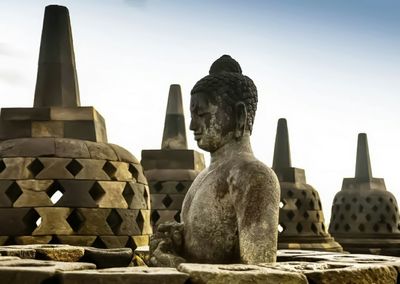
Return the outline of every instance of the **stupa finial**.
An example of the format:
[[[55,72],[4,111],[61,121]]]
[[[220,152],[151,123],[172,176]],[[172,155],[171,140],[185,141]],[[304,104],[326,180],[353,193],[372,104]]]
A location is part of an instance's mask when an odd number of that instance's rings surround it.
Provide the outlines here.
[[[52,106],[73,107],[80,106],[79,90],[75,62],[74,52],[70,20],[68,9],[63,6],[51,5],[46,7],[45,12],[42,33],[39,60],[36,86],[34,102],[34,107],[48,107]]]
[[[181,87],[177,84],[172,84],[170,87],[167,107],[163,135],[161,149],[187,149],[187,145],[185,123],[182,102]]]
[[[272,168],[276,171],[283,169],[292,167],[291,163],[291,159],[288,130],[286,118],[280,118],[278,121],[277,131],[276,135],[274,152],[273,163]]]
[[[361,180],[368,181],[372,179],[372,173],[370,161],[369,150],[368,145],[367,134],[365,133],[359,133],[358,135],[357,154],[356,163],[355,178],[359,180]]]

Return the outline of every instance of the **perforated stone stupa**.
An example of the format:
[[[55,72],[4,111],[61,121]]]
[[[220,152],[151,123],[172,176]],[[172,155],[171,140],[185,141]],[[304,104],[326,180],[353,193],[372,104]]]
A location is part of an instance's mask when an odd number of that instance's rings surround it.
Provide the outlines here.
[[[116,145],[108,144],[104,119],[93,107],[80,107],[79,93],[69,15],[67,8],[53,5],[46,7],[43,27],[34,104],[34,108],[2,108],[0,119],[0,199],[0,244],[56,243],[91,246],[107,248],[122,247],[134,248],[148,244],[148,237],[151,233],[149,199],[147,183],[138,160],[126,150]]]
[[[292,167],[291,160],[288,131],[286,119],[280,118],[278,123],[273,163],[273,169],[277,175],[280,183],[281,191],[281,199],[279,215],[279,222],[278,249],[303,249],[333,251],[342,251],[341,246],[330,236],[325,227],[321,201],[318,193],[313,187],[306,183],[305,170]]]
[[[342,246],[347,251],[354,253],[369,253],[391,255],[400,255],[400,219],[397,202],[393,194],[387,191],[383,178],[374,178],[372,175],[367,138],[366,133],[359,133],[358,138],[355,178],[344,178],[341,191],[337,193],[333,201],[331,219],[329,231]]]
[[[190,186],[197,175],[205,167],[204,158],[202,154],[196,151],[187,149],[187,145],[185,123],[182,103],[181,86],[174,84],[170,86],[161,150],[143,150],[141,163],[145,171],[145,175],[148,179],[151,196],[151,221],[154,226],[167,221],[175,221],[180,222],[180,214],[183,200]]]

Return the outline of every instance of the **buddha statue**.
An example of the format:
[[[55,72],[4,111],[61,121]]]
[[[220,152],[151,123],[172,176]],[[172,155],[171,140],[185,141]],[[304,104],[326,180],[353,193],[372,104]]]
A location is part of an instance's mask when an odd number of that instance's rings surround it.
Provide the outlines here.
[[[257,104],[257,88],[249,77],[243,75],[240,65],[228,55],[224,55],[212,64],[209,75],[198,81],[191,91],[191,100],[190,104],[191,118],[190,128],[199,147],[211,154],[210,166],[202,171],[193,182],[183,202],[181,216],[181,223],[166,223],[159,226],[150,243],[151,256],[150,264],[156,266],[175,266],[182,262],[211,263],[273,263],[276,258],[278,218],[280,194],[279,182],[273,171],[254,157],[251,147],[250,140]]]

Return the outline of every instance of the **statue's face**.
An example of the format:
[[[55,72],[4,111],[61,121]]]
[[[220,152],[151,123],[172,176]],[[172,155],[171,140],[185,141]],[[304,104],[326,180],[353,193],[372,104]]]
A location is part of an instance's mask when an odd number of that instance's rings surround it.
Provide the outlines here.
[[[234,139],[234,114],[232,108],[226,105],[219,96],[212,100],[211,101],[206,93],[196,93],[191,96],[190,108],[191,118],[190,129],[194,132],[194,136],[199,148],[209,152],[213,152],[215,151],[233,139]]]

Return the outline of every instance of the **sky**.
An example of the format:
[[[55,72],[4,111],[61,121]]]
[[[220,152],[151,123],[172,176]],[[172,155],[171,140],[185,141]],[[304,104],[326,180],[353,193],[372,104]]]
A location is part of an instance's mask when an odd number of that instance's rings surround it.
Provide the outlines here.
[[[400,160],[400,98],[400,2],[395,0],[253,0],[76,0],[64,1],[24,0],[16,1],[0,0],[0,107],[32,107],[44,9],[49,4],[66,5],[70,11],[81,100],[81,106],[94,106],[106,120],[109,142],[123,146],[140,159],[141,149],[160,149],[169,84],[180,84],[182,88],[189,148],[199,150],[188,127],[190,120],[189,106],[190,90],[198,80],[206,75],[212,62],[224,54],[229,54],[240,63],[244,74],[252,78],[258,89],[259,101],[252,138],[253,149],[257,158],[271,167],[277,120],[283,116],[288,122],[293,166],[305,169],[308,183],[318,190],[322,201],[326,222],[329,223],[331,205],[335,194],[340,190],[343,177],[354,177],[357,137],[361,131],[368,134],[373,176],[385,179],[387,188],[400,201],[400,180],[397,166]]]

